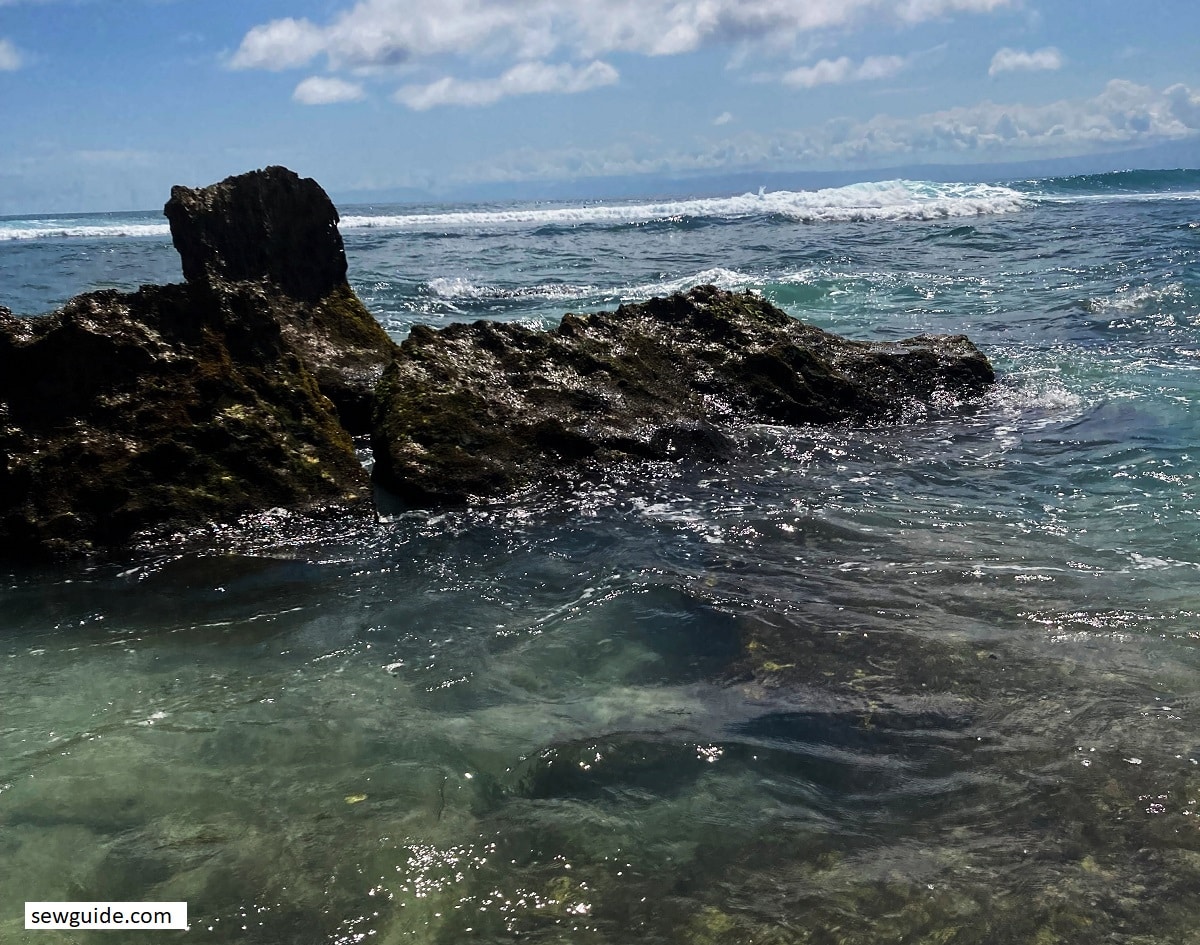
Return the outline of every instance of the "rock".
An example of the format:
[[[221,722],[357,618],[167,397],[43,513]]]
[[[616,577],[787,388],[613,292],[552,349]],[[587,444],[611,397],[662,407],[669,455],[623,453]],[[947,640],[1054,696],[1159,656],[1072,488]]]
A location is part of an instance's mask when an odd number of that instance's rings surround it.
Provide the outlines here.
[[[981,394],[994,382],[994,372],[984,355],[963,336],[919,337],[891,344],[850,341],[795,320],[760,297],[701,286],[688,292],[586,316],[567,314],[555,331],[540,332],[515,324],[480,321],[441,329],[414,328],[379,385],[373,435],[376,482],[411,504],[438,504],[503,494],[528,483],[592,471],[624,460],[721,459],[729,454],[732,442],[720,427],[734,420],[787,424],[863,423],[898,419],[914,404]]]
[[[347,264],[338,227],[339,215],[323,189],[312,179],[300,177],[286,168],[276,166],[232,177],[202,189],[175,186],[163,211],[169,220],[173,242],[180,255],[185,279],[192,283],[251,281],[266,279],[290,297],[313,304],[346,282]]]
[[[192,286],[144,287],[131,295],[107,290],[77,297],[56,313],[32,320],[0,313],[0,555],[30,557],[77,554],[120,546],[140,532],[177,528],[280,506],[300,508],[326,503],[369,508],[369,484],[349,438],[298,352],[286,340],[274,302],[260,284],[238,283],[198,291]]]
[[[185,280],[198,287],[243,281],[265,282],[295,304],[278,306],[284,336],[305,358],[322,391],[333,401],[344,425],[354,434],[368,433],[375,385],[394,353],[394,343],[353,292],[346,279],[347,264],[335,206],[317,182],[278,166],[235,176],[205,188],[174,187],[164,211],[169,221],[174,245],[180,253]]]
[[[0,308],[0,557],[68,555],[121,546],[139,534],[169,531],[278,507],[305,509],[330,506],[370,511],[370,487],[349,435],[369,427],[375,384],[396,347],[346,284],[346,262],[334,208],[319,186],[282,168],[267,168],[199,190],[175,188],[166,209],[189,282],[128,292],[104,291],[80,295],[52,315],[23,320]]]

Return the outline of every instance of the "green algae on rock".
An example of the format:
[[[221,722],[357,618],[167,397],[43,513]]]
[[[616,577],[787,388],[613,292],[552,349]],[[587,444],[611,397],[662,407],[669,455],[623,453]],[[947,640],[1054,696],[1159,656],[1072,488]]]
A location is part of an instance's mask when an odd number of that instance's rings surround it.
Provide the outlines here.
[[[731,454],[733,443],[719,425],[730,420],[795,425],[898,420],[914,405],[982,394],[995,380],[987,358],[963,336],[924,336],[893,343],[854,342],[795,320],[759,296],[699,286],[687,292],[586,316],[567,314],[555,331],[536,331],[517,324],[480,321],[437,330],[415,327],[379,386],[373,436],[376,482],[407,501],[426,505],[503,494],[526,484],[629,460],[720,459]]]
[[[322,392],[333,402],[343,425],[354,434],[368,433],[376,385],[396,346],[349,286],[343,240],[337,228],[339,214],[324,190],[312,178],[302,178],[287,168],[275,166],[232,177],[205,188],[174,187],[165,209],[187,282],[198,285],[250,281],[266,283],[276,298],[281,328],[288,343],[306,360]]]

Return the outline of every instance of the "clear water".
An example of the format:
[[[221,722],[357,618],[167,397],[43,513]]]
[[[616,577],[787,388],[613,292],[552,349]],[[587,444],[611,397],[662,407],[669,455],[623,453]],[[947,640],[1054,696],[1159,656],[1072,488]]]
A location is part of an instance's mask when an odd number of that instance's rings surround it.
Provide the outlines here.
[[[397,339],[413,324],[496,317],[538,324],[703,281],[758,290],[796,316],[852,336],[894,338],[924,331],[968,332],[996,362],[1002,382],[984,404],[886,429],[741,429],[742,458],[728,465],[626,469],[585,495],[535,491],[487,507],[430,514],[396,510],[378,525],[313,530],[272,514],[226,532],[203,551],[150,550],[113,564],[3,572],[0,612],[0,941],[21,940],[24,899],[188,900],[194,941],[269,943],[509,942],[826,943],[1192,942],[1200,925],[1200,525],[1196,500],[1200,334],[1200,173],[1181,172],[1028,182],[992,189],[910,184],[758,198],[593,207],[342,208],[352,282]],[[0,300],[22,314],[48,310],[83,288],[178,279],[177,257],[154,215],[60,219],[49,236],[28,233],[44,221],[0,221]],[[112,933],[42,933],[39,942],[112,942]]]

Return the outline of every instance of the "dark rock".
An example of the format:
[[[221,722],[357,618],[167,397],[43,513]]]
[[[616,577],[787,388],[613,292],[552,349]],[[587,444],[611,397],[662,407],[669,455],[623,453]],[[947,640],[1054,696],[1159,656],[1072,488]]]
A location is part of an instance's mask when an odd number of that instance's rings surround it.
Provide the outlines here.
[[[202,189],[175,186],[163,211],[169,220],[173,242],[180,255],[185,279],[189,282],[270,280],[279,290],[300,301],[315,302],[346,282],[347,264],[338,225],[339,215],[323,189],[311,178],[302,178],[286,168],[276,166],[232,177]]]
[[[0,311],[0,554],[5,557],[77,554],[122,545],[139,532],[230,519],[241,513],[278,507],[306,507],[324,503],[369,507],[369,486],[349,437],[300,354],[287,342],[277,301],[260,284],[242,283],[198,288],[191,286],[144,287],[136,293],[96,292],[77,297],[55,314],[24,320]]]
[[[347,285],[345,257],[334,208],[320,186],[283,168],[268,168],[197,190],[175,188],[166,209],[189,282],[128,293],[105,291],[81,295],[50,316],[23,320],[0,308],[0,556],[74,554],[122,545],[140,533],[168,531],[277,507],[309,509],[320,505],[370,510],[370,487],[349,435],[368,429],[375,386],[396,347]]]
[[[727,457],[732,443],[717,425],[735,420],[790,424],[899,420],[914,405],[983,394],[995,376],[985,356],[963,336],[919,337],[891,344],[850,341],[795,320],[760,297],[701,286],[688,292],[587,316],[566,315],[557,329],[545,333],[514,324],[481,321],[442,329],[414,328],[379,386],[373,440],[376,482],[409,502],[421,504],[463,501],[473,496],[498,495],[534,481],[596,469],[623,460],[712,460]]]
[[[303,355],[322,390],[335,404],[342,422],[353,434],[368,433],[376,385],[396,346],[350,288],[346,279],[347,265],[336,209],[319,183],[279,166],[234,176],[205,188],[174,187],[165,209],[187,281],[199,287],[239,281],[267,282],[275,293],[299,304],[278,306],[284,337]]]

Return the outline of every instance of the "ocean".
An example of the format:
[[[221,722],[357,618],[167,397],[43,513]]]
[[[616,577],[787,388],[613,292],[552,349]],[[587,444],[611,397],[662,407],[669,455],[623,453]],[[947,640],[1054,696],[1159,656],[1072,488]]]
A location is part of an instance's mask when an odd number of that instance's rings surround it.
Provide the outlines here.
[[[719,465],[649,465],[634,478],[610,478],[571,496],[538,489],[471,508],[417,511],[383,501],[380,523],[311,526],[274,511],[222,530],[201,550],[155,547],[111,561],[0,570],[0,942],[24,940],[23,900],[187,901],[193,942],[295,945],[498,942],[696,945],[926,943],[1197,943],[1200,923],[1200,171],[1135,172],[972,185],[889,180],[828,190],[653,201],[340,208],[352,285],[397,341],[414,325],[494,318],[539,325],[704,283],[758,292],[797,318],[858,339],[896,339],[924,332],[967,333],[993,360],[1000,382],[985,400],[895,426],[739,429],[739,458]],[[156,212],[0,219],[0,302],[22,316],[46,312],[86,289],[181,280],[165,220]],[[39,932],[39,943],[114,942],[113,932]]]

